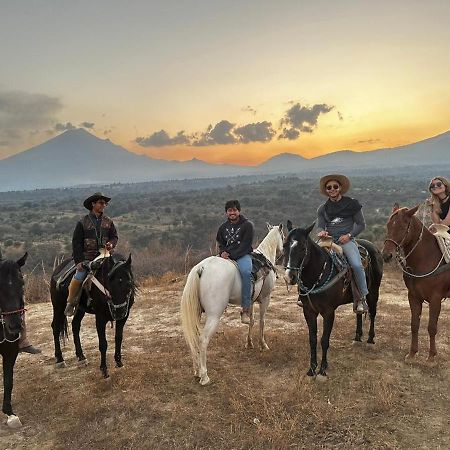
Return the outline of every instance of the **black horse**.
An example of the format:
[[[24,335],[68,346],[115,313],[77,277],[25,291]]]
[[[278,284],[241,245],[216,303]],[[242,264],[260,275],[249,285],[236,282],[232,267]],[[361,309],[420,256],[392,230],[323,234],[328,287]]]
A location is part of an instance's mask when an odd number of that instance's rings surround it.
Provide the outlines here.
[[[22,315],[25,311],[24,304],[24,282],[21,271],[21,268],[25,263],[27,256],[26,252],[23,257],[16,261],[6,260],[0,260],[0,351],[3,361],[3,378],[4,392],[2,412],[9,416],[7,423],[9,426],[16,427],[21,425],[20,420],[14,414],[12,409],[11,400],[13,385],[13,371],[15,362],[18,354],[20,333],[22,329]]]
[[[285,241],[284,264],[286,268],[285,279],[290,284],[299,284],[299,298],[303,304],[303,311],[309,330],[310,352],[310,367],[307,373],[308,376],[315,376],[317,367],[317,318],[319,313],[323,318],[323,332],[321,340],[322,357],[319,375],[325,376],[328,365],[327,356],[330,335],[333,327],[336,308],[341,305],[353,302],[353,295],[348,276],[338,275],[338,269],[329,252],[314,242],[309,236],[315,224],[306,229],[298,228],[292,230],[292,224],[288,224],[289,234]],[[366,269],[366,276],[369,292],[366,298],[368,303],[370,319],[370,328],[367,342],[373,344],[375,335],[374,325],[383,270],[383,262],[380,251],[369,241],[358,239],[357,243],[367,250],[369,257],[369,263]],[[362,326],[362,315],[357,315],[355,341],[361,341],[363,333]]]
[[[100,369],[104,378],[108,378],[109,374],[106,359],[107,344],[106,335],[106,323],[116,321],[115,340],[115,352],[114,356],[116,367],[123,367],[121,349],[123,334],[123,329],[129,315],[130,309],[133,304],[136,291],[136,284],[134,280],[131,265],[131,254],[127,260],[119,255],[115,255],[92,263],[89,268],[90,274],[94,275],[89,294],[84,288],[81,297],[79,306],[72,320],[72,329],[77,358],[80,363],[87,363],[80,341],[80,332],[81,322],[86,312],[95,314],[101,360]],[[64,314],[68,293],[67,285],[70,279],[58,286],[58,275],[71,260],[65,260],[54,270],[50,285],[50,290],[53,308],[53,317],[52,326],[54,339],[56,364],[57,367],[64,367],[65,364],[61,349],[60,340],[67,336],[67,319]]]

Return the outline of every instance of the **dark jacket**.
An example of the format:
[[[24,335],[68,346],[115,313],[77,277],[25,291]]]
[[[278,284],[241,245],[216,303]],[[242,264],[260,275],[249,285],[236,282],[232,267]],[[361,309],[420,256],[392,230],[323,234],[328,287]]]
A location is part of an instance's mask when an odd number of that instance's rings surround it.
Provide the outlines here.
[[[218,230],[216,239],[219,245],[220,254],[225,251],[229,253],[231,259],[236,260],[245,255],[249,254],[253,251],[252,244],[254,233],[253,224],[243,216],[241,215],[238,223],[233,224],[228,220],[221,225]]]
[[[118,234],[113,222],[109,217],[103,215],[98,218],[94,214],[90,213],[77,223],[73,234],[72,245],[74,262],[77,264],[83,261],[92,261],[99,253],[100,248],[104,247],[108,241],[115,247],[118,241]]]

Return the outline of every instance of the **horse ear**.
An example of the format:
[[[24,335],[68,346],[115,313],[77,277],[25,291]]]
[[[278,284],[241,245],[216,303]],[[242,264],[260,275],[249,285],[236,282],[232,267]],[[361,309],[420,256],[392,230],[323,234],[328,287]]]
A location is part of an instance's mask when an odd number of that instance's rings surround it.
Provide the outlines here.
[[[315,225],[315,222],[314,222],[305,230],[308,235],[310,234],[313,229]]]
[[[392,213],[396,212],[400,207],[399,203],[397,202],[395,202],[393,206]]]
[[[287,230],[290,231],[293,229],[293,225],[291,220],[287,220]]]
[[[283,228],[283,224],[281,222],[278,227],[281,232]]]
[[[406,214],[411,217],[416,213],[420,206],[420,204],[412,208],[407,211]]]
[[[126,262],[126,265],[130,266],[132,261],[132,258],[131,253],[130,253],[128,258]]]
[[[25,263],[28,256],[28,252],[26,252],[20,259],[16,261],[19,266],[19,267],[23,267]]]
[[[268,222],[266,222],[266,226],[269,231],[274,227]]]

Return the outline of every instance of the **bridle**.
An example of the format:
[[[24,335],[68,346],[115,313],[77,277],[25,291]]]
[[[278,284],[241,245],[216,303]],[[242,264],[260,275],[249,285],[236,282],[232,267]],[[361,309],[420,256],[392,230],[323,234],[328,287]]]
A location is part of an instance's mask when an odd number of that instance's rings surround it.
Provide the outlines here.
[[[10,316],[14,314],[20,314],[22,315],[26,310],[25,306],[16,310],[10,311],[2,311],[0,307],[0,323],[3,334],[3,338],[0,342],[0,344],[7,342],[11,343],[15,342],[19,340],[21,336],[21,332],[20,331],[17,333],[17,337],[13,339],[8,339],[7,334],[9,334],[6,329],[5,324],[5,316]]]

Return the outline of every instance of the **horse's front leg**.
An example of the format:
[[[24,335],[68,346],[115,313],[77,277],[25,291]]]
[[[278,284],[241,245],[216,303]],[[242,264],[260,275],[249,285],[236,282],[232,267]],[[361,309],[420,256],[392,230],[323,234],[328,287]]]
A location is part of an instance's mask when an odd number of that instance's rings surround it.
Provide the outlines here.
[[[96,314],[96,326],[99,342],[99,348],[101,355],[101,360],[100,369],[104,378],[108,378],[109,376],[106,359],[107,346],[106,333],[106,324],[107,322],[103,319],[99,318],[99,315]]]
[[[260,350],[262,351],[266,350],[270,350],[265,340],[264,330],[265,326],[265,316],[270,300],[270,296],[267,296],[261,300],[260,307],[260,323],[259,338]]]
[[[434,363],[436,359],[437,353],[436,343],[437,325],[441,309],[441,298],[434,297],[429,299],[429,316],[428,329],[430,344],[429,348],[429,352],[427,360],[428,363]]]
[[[123,338],[123,331],[127,318],[123,318],[125,319],[118,320],[116,323],[115,338],[115,349],[114,358],[116,366],[116,367],[120,368],[123,367],[121,349]]]
[[[19,418],[13,414],[11,401],[13,386],[13,372],[14,366],[18,353],[18,341],[6,344],[7,347],[3,354],[3,369],[4,391],[2,411],[8,416],[7,425],[12,428],[17,428],[22,425]]]
[[[367,343],[371,344],[375,343],[374,339],[375,335],[375,320],[377,312],[377,306],[379,295],[378,289],[377,287],[376,292],[372,293],[370,292],[367,297],[368,306],[369,308],[370,326],[369,330]],[[362,315],[357,315],[360,316]]]
[[[363,323],[362,318],[362,314],[356,314],[356,328],[354,340],[356,342],[362,342],[363,330],[362,325]]]
[[[248,348],[253,349],[254,347],[252,337],[252,331],[254,324],[254,303],[252,303],[252,304],[249,311],[250,319],[248,330],[247,340],[245,346],[248,350]]]
[[[329,346],[329,341],[334,322],[335,315],[335,311],[331,309],[323,318],[323,332],[321,340],[322,356],[321,364],[320,368],[319,375],[323,376],[327,376],[326,371],[328,367],[327,357],[327,353]]]
[[[303,309],[304,316],[308,326],[309,332],[310,354],[310,367],[307,373],[307,375],[312,377],[316,375],[317,363],[317,314],[306,304]]]
[[[207,349],[210,339],[216,330],[218,326],[219,322],[219,316],[207,316],[206,322],[200,337],[199,364],[199,374],[200,378],[199,383],[202,385],[207,385],[211,382],[207,374],[207,368],[206,364],[207,358]]]
[[[87,364],[87,360],[83,352],[81,344],[80,335],[81,323],[84,317],[85,312],[82,308],[78,308],[76,313],[72,321],[72,330],[75,348],[77,357],[80,364]]]
[[[64,310],[56,311],[54,306],[52,323],[51,325],[53,333],[55,353],[55,364],[56,368],[61,368],[65,367],[64,359],[62,353],[60,340],[62,331],[63,333],[64,331],[65,317],[63,311]]]
[[[420,321],[422,310],[422,300],[420,300],[415,297],[408,291],[408,298],[410,306],[411,314],[411,338],[410,351],[405,357],[405,362],[412,360],[418,352],[418,335],[419,331]]]

